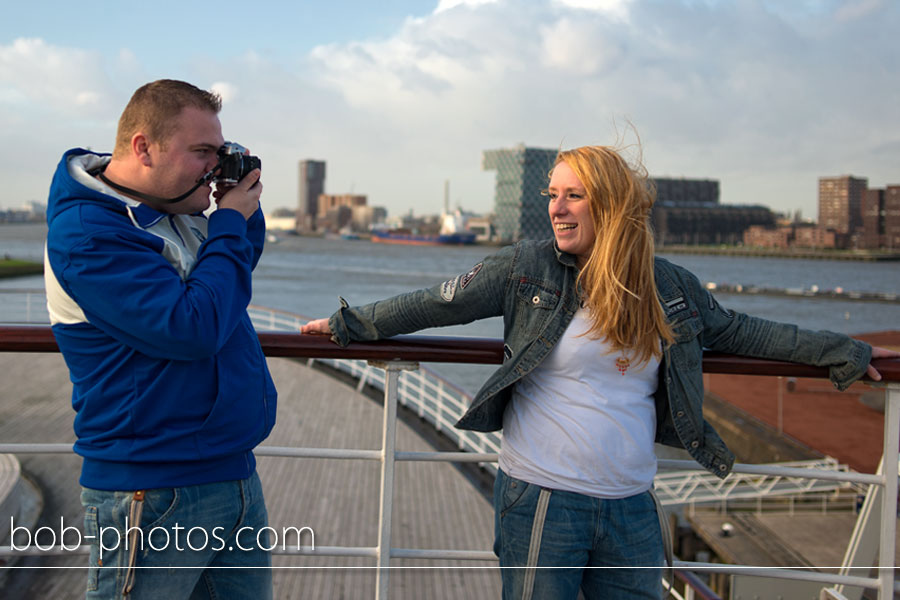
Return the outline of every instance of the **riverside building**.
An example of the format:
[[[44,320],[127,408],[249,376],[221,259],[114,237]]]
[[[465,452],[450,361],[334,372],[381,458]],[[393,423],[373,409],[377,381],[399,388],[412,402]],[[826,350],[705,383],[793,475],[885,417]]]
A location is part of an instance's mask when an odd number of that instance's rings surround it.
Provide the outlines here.
[[[818,226],[827,229],[831,229],[840,234],[852,234],[862,227],[862,206],[868,183],[867,178],[860,178],[849,175],[834,177],[819,177],[819,203]]]
[[[651,213],[651,217],[656,245],[663,246],[669,244],[693,245],[698,244],[736,244],[742,241],[743,233],[752,226],[773,226],[776,218],[769,208],[761,205],[724,205],[719,203],[719,180],[654,177],[653,181],[657,190],[657,197]]]
[[[718,180],[679,178],[652,178],[657,190],[657,200],[650,216],[657,244],[733,244],[741,241],[744,230],[753,225],[774,225],[774,214],[765,206],[739,206],[719,204],[719,184]],[[510,243],[525,239],[545,239],[553,234],[547,211],[547,198],[540,193],[547,185],[549,172],[558,153],[557,149],[533,148],[520,144],[512,148],[483,151],[482,170],[497,170],[494,225],[497,241]]]
[[[874,249],[881,248],[891,251],[900,250],[900,185],[889,185],[882,189],[866,189],[863,195],[861,205],[861,229],[854,237],[857,247],[864,249]]]
[[[325,186],[326,162],[317,160],[300,160],[299,165],[298,206],[297,213],[297,230],[301,232],[315,231],[317,214],[319,210],[319,196],[324,193]]]
[[[541,193],[547,186],[549,172],[559,150],[526,147],[523,143],[511,148],[484,151],[482,157],[482,170],[497,170],[496,181],[494,227],[497,241],[510,243],[525,239],[543,239],[552,236],[553,232],[547,209],[547,199]]]

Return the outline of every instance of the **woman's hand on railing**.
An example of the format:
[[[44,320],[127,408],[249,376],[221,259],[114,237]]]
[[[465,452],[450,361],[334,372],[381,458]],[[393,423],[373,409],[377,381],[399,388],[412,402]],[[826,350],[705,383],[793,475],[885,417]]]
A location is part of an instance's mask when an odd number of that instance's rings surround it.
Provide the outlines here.
[[[900,358],[900,352],[894,351],[889,349],[878,347],[873,347],[871,359],[884,358]],[[882,378],[881,374],[870,363],[865,373],[874,381],[880,381]]]
[[[301,334],[331,334],[332,332],[329,325],[329,319],[327,318],[318,319],[312,320],[308,322],[300,328]]]

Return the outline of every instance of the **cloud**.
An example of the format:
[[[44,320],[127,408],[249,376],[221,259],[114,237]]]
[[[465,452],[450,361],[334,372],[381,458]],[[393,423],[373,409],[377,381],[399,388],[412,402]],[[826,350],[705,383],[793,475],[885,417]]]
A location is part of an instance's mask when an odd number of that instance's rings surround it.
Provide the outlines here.
[[[569,18],[562,18],[549,25],[541,28],[540,33],[543,48],[542,57],[542,64],[550,69],[559,68],[578,76],[598,75],[603,70],[615,68],[616,64],[622,59],[622,50],[614,40],[609,40],[610,36],[602,35],[594,24]]]
[[[464,3],[467,10],[450,10],[459,4],[442,3],[430,17],[411,20],[393,38],[318,48],[313,54],[323,81],[356,109],[384,122],[398,134],[390,145],[411,147],[428,135],[450,150],[435,155],[451,164],[453,155],[480,153],[482,149],[519,142],[547,147],[614,141],[629,118],[643,138],[651,173],[723,178],[723,199],[743,203],[763,202],[777,206],[802,202],[807,215],[814,214],[816,198],[807,191],[817,176],[843,172],[862,155],[878,181],[892,176],[872,149],[895,138],[886,124],[897,121],[898,68],[890,36],[860,35],[843,22],[851,11],[875,31],[890,31],[899,23],[896,6],[875,2],[846,4],[830,14],[816,15],[819,25],[806,30],[760,3],[670,3],[559,1],[542,4],[494,2],[486,4]],[[759,178],[761,194],[745,183]],[[772,197],[771,188],[783,188],[784,197]]]
[[[53,45],[37,38],[19,38],[6,45],[0,45],[0,129],[3,133],[3,143],[0,147],[0,172],[6,187],[2,206],[19,206],[30,200],[45,202],[49,178],[60,155],[67,147],[80,146],[104,148],[113,138],[116,120],[125,100],[110,78],[111,74],[119,73],[117,65],[107,65],[103,53],[99,51]]]
[[[238,94],[238,88],[234,84],[227,82],[215,82],[210,86],[210,90],[216,93],[221,97],[223,104],[230,103]]]
[[[222,118],[225,136],[246,145],[263,158],[266,208],[296,205],[297,160],[311,158],[328,161],[327,191],[367,193],[372,204],[387,206],[391,212],[437,212],[442,206],[443,180],[450,179],[452,203],[487,213],[493,208],[494,173],[480,171],[481,151],[520,143],[551,148],[618,141],[630,120],[640,135],[648,170],[657,175],[720,178],[724,201],[765,204],[815,215],[817,177],[852,172],[877,185],[900,182],[897,151],[900,136],[892,125],[900,120],[900,70],[894,37],[900,26],[899,3],[867,1],[837,3],[697,2],[546,0],[533,2],[442,0],[431,14],[407,18],[390,36],[321,44],[302,56],[270,49],[270,39],[240,56],[186,55],[185,79],[217,89],[226,100]],[[57,157],[67,146],[94,144],[104,149],[112,139],[115,119],[131,91],[148,78],[150,56],[135,47],[114,54],[59,46],[40,40],[18,40],[0,48],[0,125],[18,153],[0,150],[0,167],[14,163],[24,171],[23,147],[29,157]],[[35,183],[13,168],[2,173],[24,200],[45,191],[48,172]]]
[[[0,46],[0,86],[11,93],[5,96],[8,108],[15,110],[44,110],[63,113],[73,116],[96,116],[109,107],[104,102],[108,89],[108,82],[101,69],[102,55],[97,52],[71,48],[52,47],[42,40],[33,38],[19,38],[7,46]]]
[[[476,7],[487,4],[491,4],[496,2],[499,0],[439,0],[438,5],[435,10],[435,14],[453,9],[459,6]]]
[[[883,8],[887,0],[845,0],[834,14],[837,21],[850,21],[865,17]]]
[[[626,20],[628,15],[631,0],[554,0],[559,4],[565,7],[595,11],[604,13],[608,16],[621,20]]]

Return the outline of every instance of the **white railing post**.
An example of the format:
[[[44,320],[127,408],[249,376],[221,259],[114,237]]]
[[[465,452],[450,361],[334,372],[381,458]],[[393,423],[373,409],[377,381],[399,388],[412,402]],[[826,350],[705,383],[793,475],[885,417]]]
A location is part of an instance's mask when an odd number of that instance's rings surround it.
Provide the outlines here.
[[[438,432],[442,432],[444,429],[445,409],[444,390],[443,380],[439,380],[438,383],[436,393],[436,417],[435,419]]]
[[[879,552],[879,577],[880,583],[879,598],[883,600],[894,598],[894,568],[896,541],[898,482],[898,446],[900,442],[900,392],[900,383],[891,383],[887,385],[885,401],[884,444],[883,465],[884,486],[881,510],[881,538]]]
[[[379,367],[385,370],[383,431],[382,448],[382,459],[377,556],[376,600],[387,600],[389,596],[389,569],[390,563],[395,461],[398,383],[400,371],[418,369],[418,363],[403,361],[369,361],[370,366]]]

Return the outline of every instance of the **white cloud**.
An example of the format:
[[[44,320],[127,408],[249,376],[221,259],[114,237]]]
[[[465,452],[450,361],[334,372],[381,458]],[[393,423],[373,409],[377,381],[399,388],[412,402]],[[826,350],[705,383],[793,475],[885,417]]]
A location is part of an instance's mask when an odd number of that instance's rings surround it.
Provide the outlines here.
[[[492,4],[497,2],[499,0],[440,0],[434,12],[438,13],[453,9],[459,6],[476,7],[486,4]]]
[[[621,20],[627,19],[630,5],[632,0],[553,0],[560,5],[570,8],[589,10],[601,12]]]
[[[238,87],[228,82],[215,82],[210,86],[210,90],[218,94],[221,98],[224,104],[230,103],[238,94]]]
[[[433,16],[410,21],[390,39],[318,48],[313,55],[323,80],[355,108],[387,125],[391,147],[412,147],[429,137],[446,150],[434,149],[441,160],[478,153],[486,148],[518,142],[546,146],[612,142],[627,117],[642,136],[651,173],[723,178],[723,200],[735,202],[762,202],[777,206],[802,204],[807,216],[815,213],[814,181],[817,176],[845,172],[853,165],[872,174],[873,186],[889,178],[888,163],[873,147],[897,139],[886,125],[897,121],[898,64],[885,58],[895,54],[888,36],[860,36],[836,26],[803,32],[761,4],[700,3],[598,2],[558,0],[544,4],[498,2],[464,11],[437,11]],[[888,31],[900,21],[895,6],[865,4],[870,26]],[[761,181],[757,192],[745,183],[756,178]],[[783,197],[771,197],[772,188],[785,190]]]
[[[540,35],[542,42],[542,63],[549,68],[559,68],[576,75],[585,76],[596,74],[603,70],[614,68],[622,57],[621,49],[593,24],[564,17],[551,24],[540,29]]]
[[[15,90],[15,94],[6,98],[15,103],[10,108],[20,110],[52,110],[76,116],[96,116],[109,107],[103,102],[109,89],[108,82],[101,68],[102,58],[101,53],[73,48],[55,47],[38,38],[20,38],[5,46],[0,46],[0,87]]]
[[[6,45],[0,44],[0,129],[4,141],[0,146],[0,175],[5,185],[5,193],[0,206],[19,206],[30,200],[45,202],[50,177],[61,154],[69,147],[80,146],[108,149],[113,139],[118,115],[127,98],[115,88],[105,68],[103,53],[79,48],[55,46],[41,39],[19,38]]]
[[[493,173],[480,170],[481,151],[520,143],[550,148],[615,142],[629,119],[641,135],[648,169],[656,175],[720,178],[724,201],[765,204],[815,215],[817,177],[845,173],[869,177],[872,186],[900,182],[900,135],[892,125],[900,120],[900,71],[894,39],[900,24],[900,3],[818,4],[804,20],[804,4],[792,5],[790,15],[777,13],[765,3],[548,0],[529,2],[441,2],[432,14],[406,20],[393,36],[320,45],[304,57],[282,57],[267,48],[238,57],[187,56],[189,81],[219,90],[227,100],[222,115],[225,137],[244,144],[263,159],[266,209],[296,204],[297,160],[311,158],[327,160],[327,191],[368,193],[370,202],[396,212],[441,210],[443,181],[450,178],[452,202],[486,213],[493,208]],[[14,152],[0,148],[0,173],[14,191],[7,201],[11,206],[44,194],[52,164],[66,147],[83,144],[108,149],[119,112],[131,91],[146,80],[148,56],[134,48],[105,59],[103,53],[55,46],[40,40],[20,40],[0,48],[0,127]],[[43,161],[35,178],[35,157]]]

